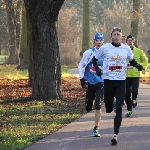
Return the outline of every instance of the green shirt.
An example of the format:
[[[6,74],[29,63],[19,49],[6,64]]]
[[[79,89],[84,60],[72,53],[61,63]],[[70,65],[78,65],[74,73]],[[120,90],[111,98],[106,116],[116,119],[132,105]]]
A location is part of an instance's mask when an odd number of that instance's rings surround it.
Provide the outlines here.
[[[148,65],[148,59],[143,51],[143,50],[140,49],[135,47],[135,45],[132,51],[133,52],[135,61],[137,61],[137,63],[142,65],[145,70],[147,69]],[[134,67],[133,68],[127,69],[126,72],[126,77],[140,77],[140,71],[138,71],[138,69]]]

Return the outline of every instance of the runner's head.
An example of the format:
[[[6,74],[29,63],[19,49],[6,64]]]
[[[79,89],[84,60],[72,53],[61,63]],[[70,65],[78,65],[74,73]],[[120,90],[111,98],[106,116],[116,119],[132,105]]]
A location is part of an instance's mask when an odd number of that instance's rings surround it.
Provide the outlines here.
[[[103,34],[100,33],[96,33],[94,39],[94,44],[97,49],[101,47],[102,46],[104,42],[104,38]]]
[[[120,28],[116,27],[114,27],[111,32],[111,36],[112,40],[113,43],[118,45],[119,44],[121,43],[122,36],[122,32]]]
[[[132,48],[134,45],[135,39],[132,35],[128,35],[126,41],[128,46],[130,46]]]
[[[122,43],[125,44],[126,44],[126,36],[124,35],[122,35]]]

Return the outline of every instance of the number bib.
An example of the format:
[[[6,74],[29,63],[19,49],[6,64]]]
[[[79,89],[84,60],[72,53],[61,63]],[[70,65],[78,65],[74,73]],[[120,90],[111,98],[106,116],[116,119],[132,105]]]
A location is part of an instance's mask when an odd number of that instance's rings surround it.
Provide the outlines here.
[[[122,71],[122,64],[114,62],[110,62],[108,65],[108,70],[116,72],[118,72]]]

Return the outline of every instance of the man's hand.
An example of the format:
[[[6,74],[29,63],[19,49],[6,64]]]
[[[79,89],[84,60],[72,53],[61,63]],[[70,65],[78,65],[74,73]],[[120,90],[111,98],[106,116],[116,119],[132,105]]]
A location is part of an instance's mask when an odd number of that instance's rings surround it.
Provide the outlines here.
[[[86,88],[86,83],[83,77],[81,80],[80,78],[81,86],[82,88]]]
[[[141,71],[144,70],[142,65],[138,64],[137,63],[136,68],[139,70],[137,71]]]
[[[96,71],[96,74],[99,76],[103,75],[102,74],[101,69],[99,67]]]
[[[146,72],[145,70],[144,70],[142,70],[142,74],[144,74],[145,76]]]

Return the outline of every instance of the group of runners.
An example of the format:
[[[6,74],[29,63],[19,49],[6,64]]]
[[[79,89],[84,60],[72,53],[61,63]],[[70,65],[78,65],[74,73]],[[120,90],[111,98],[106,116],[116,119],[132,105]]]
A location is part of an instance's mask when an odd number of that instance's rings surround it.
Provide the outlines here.
[[[117,27],[114,27],[111,32],[111,38],[112,42],[104,44],[104,36],[100,33],[96,33],[94,37],[93,47],[85,51],[81,60],[78,66],[78,70],[81,84],[82,88],[87,88],[86,93],[86,98],[85,103],[86,111],[89,112],[93,109],[93,103],[95,108],[95,113],[94,122],[95,124],[93,130],[93,136],[100,136],[98,131],[100,127],[100,122],[102,114],[101,107],[104,98],[105,109],[106,107],[106,113],[111,113],[115,109],[114,127],[114,131],[113,135],[111,139],[111,145],[116,145],[119,131],[121,125],[122,119],[122,107],[125,99],[127,109],[127,113],[124,115],[131,118],[133,111],[131,110],[137,106],[137,100],[139,84],[140,70],[144,75],[148,66],[148,59],[145,54],[142,50],[134,46],[135,38],[131,35],[127,36],[123,35],[121,29]],[[85,71],[83,73],[83,67],[85,67]],[[114,104],[114,97],[115,99],[115,107]]]

